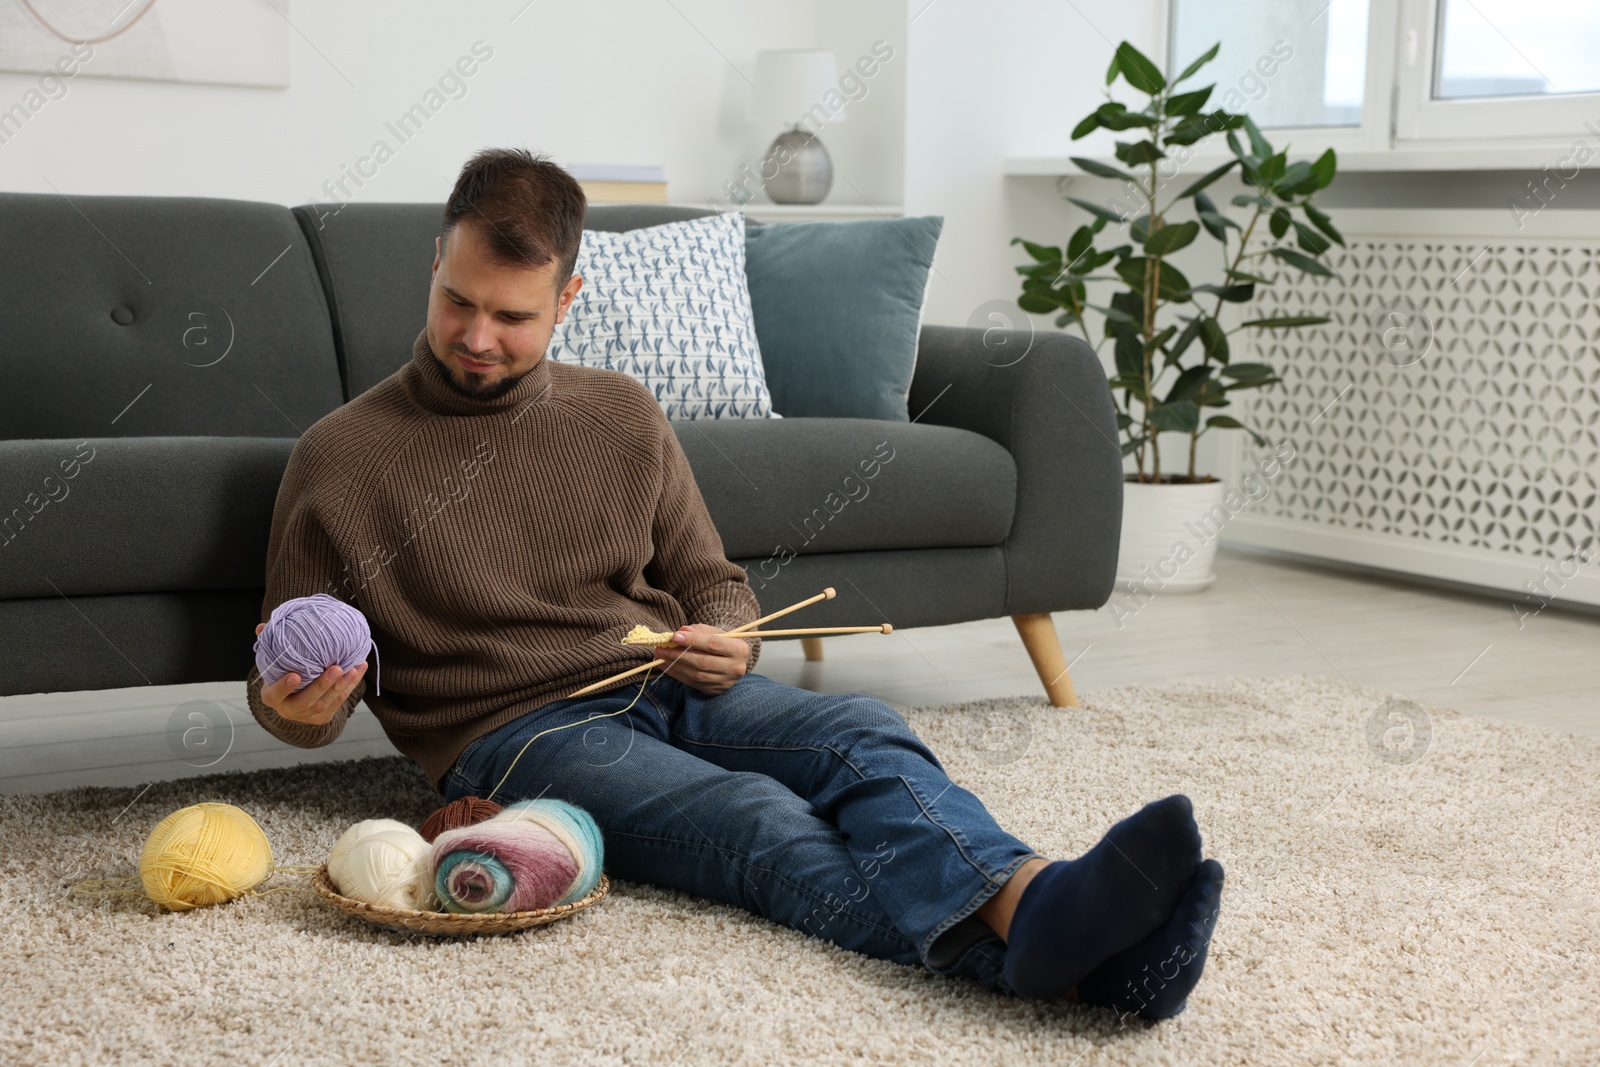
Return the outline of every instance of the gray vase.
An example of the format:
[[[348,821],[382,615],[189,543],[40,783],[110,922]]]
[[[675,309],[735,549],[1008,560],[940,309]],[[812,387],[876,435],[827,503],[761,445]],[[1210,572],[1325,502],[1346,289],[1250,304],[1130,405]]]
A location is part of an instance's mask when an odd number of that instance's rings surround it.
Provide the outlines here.
[[[783,204],[816,204],[824,199],[831,187],[833,169],[829,155],[817,136],[796,128],[781,133],[771,145],[767,158],[778,166],[777,174],[766,182],[765,188],[773,202]]]

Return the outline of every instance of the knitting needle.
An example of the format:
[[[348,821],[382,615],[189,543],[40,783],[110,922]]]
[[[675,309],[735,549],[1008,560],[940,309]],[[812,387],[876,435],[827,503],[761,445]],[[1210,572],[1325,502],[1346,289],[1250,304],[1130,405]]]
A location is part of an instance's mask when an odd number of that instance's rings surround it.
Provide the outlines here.
[[[769,630],[758,630],[746,631],[733,635],[741,637],[758,637],[831,634],[866,633],[873,632],[887,634],[894,632],[892,625],[887,623],[876,626],[804,628]]]
[[[724,636],[738,636],[746,631],[753,630],[761,624],[783,616],[824,599],[833,599],[836,595],[836,590],[832,587],[827,587],[819,594],[756,620],[730,631],[726,631]],[[563,699],[572,699],[654,667],[663,661],[653,658],[644,663],[576,690]]]

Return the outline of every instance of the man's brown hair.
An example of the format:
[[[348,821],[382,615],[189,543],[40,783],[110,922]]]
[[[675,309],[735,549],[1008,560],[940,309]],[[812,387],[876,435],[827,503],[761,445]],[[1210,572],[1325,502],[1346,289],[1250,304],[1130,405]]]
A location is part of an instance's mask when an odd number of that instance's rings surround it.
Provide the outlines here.
[[[444,209],[441,232],[445,243],[458,223],[468,220],[478,223],[495,261],[512,266],[539,268],[555,259],[558,264],[552,287],[558,293],[572,276],[579,250],[587,204],[585,193],[573,177],[543,154],[535,155],[524,149],[491,148],[479,151],[463,166]]]

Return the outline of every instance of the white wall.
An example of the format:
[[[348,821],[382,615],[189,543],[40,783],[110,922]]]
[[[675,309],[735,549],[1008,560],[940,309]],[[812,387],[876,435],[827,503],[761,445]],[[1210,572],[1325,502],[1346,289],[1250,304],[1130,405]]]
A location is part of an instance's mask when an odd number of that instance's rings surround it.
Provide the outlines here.
[[[943,214],[945,219],[924,321],[963,326],[988,300],[1014,300],[1021,290],[1013,268],[1027,258],[1008,242],[1014,237],[1064,244],[1081,213],[1061,199],[1048,179],[1008,179],[1001,174],[1004,156],[1077,152],[1096,141],[1070,142],[1071,126],[1104,99],[1104,73],[1116,44],[1125,38],[1150,55],[1158,55],[1159,4],[1153,0],[1079,2],[1076,7],[1051,0],[1010,0],[1002,5],[973,0],[910,0],[905,202],[907,215]]]
[[[76,76],[64,97],[50,101],[0,148],[0,189],[88,194],[204,195],[298,204],[323,195],[322,186],[385,137],[397,150],[356,197],[384,201],[443,201],[463,160],[483,145],[519,145],[548,152],[560,162],[664,163],[673,201],[704,202],[737,168],[751,135],[743,113],[759,48],[814,46],[818,35],[817,0],[755,5],[726,0],[590,0],[581,4],[505,0],[469,5],[373,3],[313,4],[291,4],[291,86],[279,90]],[[420,99],[452,63],[480,39],[493,51],[458,99],[449,100],[414,138],[402,145],[383,126]],[[0,73],[0,109],[14,103],[37,82],[37,75]]]

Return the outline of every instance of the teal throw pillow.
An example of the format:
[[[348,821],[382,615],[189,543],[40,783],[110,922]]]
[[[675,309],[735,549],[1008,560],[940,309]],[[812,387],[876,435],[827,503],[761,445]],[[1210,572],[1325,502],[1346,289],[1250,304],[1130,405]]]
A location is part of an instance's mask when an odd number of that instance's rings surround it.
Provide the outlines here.
[[[838,222],[782,223],[745,227],[746,270],[752,313],[773,411],[788,417],[851,417],[909,422],[907,399],[914,369],[925,291],[943,219],[942,215]]]

